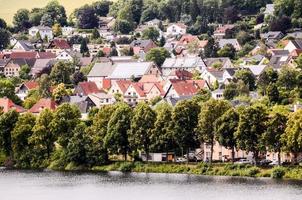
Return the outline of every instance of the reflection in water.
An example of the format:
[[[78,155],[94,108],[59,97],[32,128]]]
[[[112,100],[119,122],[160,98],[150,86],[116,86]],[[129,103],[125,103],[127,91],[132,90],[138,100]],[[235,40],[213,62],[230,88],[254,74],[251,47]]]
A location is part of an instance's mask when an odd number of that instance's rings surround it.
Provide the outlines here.
[[[271,200],[297,200],[302,198],[302,182],[298,181],[279,181],[268,179],[240,178],[236,177],[213,177],[173,174],[152,174],[136,173],[124,174],[119,172],[101,173],[84,173],[62,172],[44,172],[22,171],[8,171],[2,170],[0,173],[0,200],[18,200],[22,199],[35,200],[95,200],[107,199],[114,200],[131,200],[140,199],[147,200],[151,199],[162,200],[187,200],[205,199],[218,200]]]

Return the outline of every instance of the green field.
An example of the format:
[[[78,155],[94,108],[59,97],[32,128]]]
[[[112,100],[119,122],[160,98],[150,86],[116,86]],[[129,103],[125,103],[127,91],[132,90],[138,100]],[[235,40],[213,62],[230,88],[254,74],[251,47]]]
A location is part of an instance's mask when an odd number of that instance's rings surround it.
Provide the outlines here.
[[[36,7],[43,7],[51,0],[0,0],[0,18],[6,19],[7,23],[12,23],[13,16],[16,12],[17,10],[21,8],[25,8],[30,9]],[[75,8],[77,8],[87,3],[95,2],[97,0],[58,0],[65,8],[67,12],[68,16]]]

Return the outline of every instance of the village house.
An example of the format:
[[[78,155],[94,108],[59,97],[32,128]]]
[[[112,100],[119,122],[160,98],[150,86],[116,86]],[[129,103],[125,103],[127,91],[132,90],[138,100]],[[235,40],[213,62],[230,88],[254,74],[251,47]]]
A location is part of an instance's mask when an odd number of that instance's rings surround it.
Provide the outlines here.
[[[93,103],[94,103],[97,108],[101,107],[101,106],[114,104],[116,101],[113,95],[112,94],[108,94],[104,92],[99,92],[101,93],[93,93],[88,95],[88,96]]]
[[[27,81],[29,82],[25,82],[21,84],[18,88],[16,92],[16,95],[23,101],[24,101],[28,94],[30,90],[37,89],[39,87],[38,82],[34,81]]]
[[[81,82],[75,87],[74,94],[82,96],[88,96],[90,94],[96,93],[100,93],[101,91],[97,86],[95,82]]]
[[[57,107],[57,105],[55,101],[50,98],[43,98],[41,99],[28,110],[29,113],[30,111],[30,113],[38,115],[39,114],[45,109],[48,109],[54,111]]]
[[[53,33],[51,28],[46,26],[33,26],[35,27],[31,27],[28,31],[29,31],[29,35],[33,37],[35,37],[39,34],[44,41],[45,37],[48,41],[49,40],[53,39]]]
[[[177,70],[185,70],[191,72],[195,71],[201,72],[206,66],[203,60],[199,57],[181,57],[179,58],[166,58],[161,68],[163,76],[166,77],[171,74],[172,71]]]
[[[218,42],[220,48],[224,48],[223,47],[229,44],[233,46],[236,50],[236,51],[240,51],[242,48],[237,39],[220,39]]]
[[[136,55],[138,55],[142,53],[145,54],[150,50],[153,48],[157,47],[157,45],[151,40],[135,40],[131,42],[130,47],[131,48],[133,49],[133,53]]]
[[[36,49],[34,45],[28,41],[21,40],[17,40],[19,41],[15,41],[17,42],[13,44],[12,52],[13,51],[23,51],[21,52],[28,51],[35,51]]]
[[[35,78],[36,77],[40,75],[44,72],[50,72],[50,71],[52,67],[55,63],[55,59],[49,59],[45,58],[47,59],[36,59],[36,60],[33,66],[32,66],[29,74],[33,77]]]
[[[62,28],[62,35],[65,36],[69,36],[73,35],[76,29],[73,27],[69,26],[65,26],[63,27]]]
[[[66,50],[71,50],[71,48],[67,41],[67,40],[59,38],[57,38],[52,40],[51,40],[46,50],[46,51],[54,53],[57,55],[63,51]]]
[[[187,97],[192,97],[198,93],[201,89],[209,89],[209,87],[208,83],[204,80],[185,80],[171,79],[166,82],[163,88],[166,91],[165,98],[169,98],[170,97],[174,98]]]
[[[174,24],[170,24],[167,28],[167,30],[165,34],[168,36],[174,36],[172,37],[176,36],[186,34],[187,30],[187,26],[185,24],[181,23],[172,23]]]
[[[214,32],[213,36],[215,37],[213,38],[220,39],[221,39],[225,37],[227,31],[230,30],[234,29],[235,25],[229,24],[225,24],[227,25],[219,25]]]
[[[203,59],[203,60],[205,64],[208,68],[234,68],[234,64],[233,66],[231,59],[230,61],[230,58],[226,57],[219,57],[217,58],[207,58]]]
[[[0,110],[4,112],[5,113],[11,110],[15,109],[18,113],[22,113],[26,111],[23,107],[20,106],[15,104],[12,100],[6,97],[2,97],[4,98],[0,98]]]
[[[201,75],[200,75],[203,80],[207,81],[208,84],[213,86],[214,84],[218,83],[219,85],[223,84],[224,81],[223,78],[224,71],[220,69],[210,68],[206,68],[206,69],[202,71]]]
[[[288,50],[288,52],[291,52],[298,49],[301,50],[302,50],[302,40],[296,39],[298,40],[290,40],[286,46],[285,46],[284,50]]]
[[[208,42],[207,40],[199,40],[199,38],[190,34],[184,34],[186,35],[182,35],[182,36],[177,43],[176,43],[174,48],[177,55],[187,56],[188,54],[198,56],[199,53],[203,51]]]
[[[19,58],[15,59],[10,59],[6,64],[4,67],[4,69],[3,74],[7,77],[17,77],[19,76],[19,72],[22,66],[26,65],[30,67],[31,68],[34,64],[36,60],[37,59],[24,59]]]

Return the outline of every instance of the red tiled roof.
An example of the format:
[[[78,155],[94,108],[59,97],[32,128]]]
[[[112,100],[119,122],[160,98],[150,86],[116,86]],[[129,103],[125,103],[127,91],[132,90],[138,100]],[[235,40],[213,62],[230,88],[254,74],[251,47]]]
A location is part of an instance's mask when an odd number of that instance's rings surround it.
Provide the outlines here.
[[[14,109],[18,112],[20,113],[25,112],[25,109],[22,107],[13,103],[13,101],[8,98],[4,97],[5,98],[0,98],[0,107],[3,111],[5,113],[12,109]]]
[[[55,39],[51,41],[50,46],[52,48],[66,49],[70,49],[71,48],[67,41],[64,39]]]
[[[57,106],[57,105],[54,100],[50,99],[48,99],[42,98],[44,99],[40,99],[30,110],[29,108],[29,112],[34,113],[40,113],[43,109],[47,108],[51,110],[55,110]]]
[[[223,25],[223,26],[217,28],[214,33],[224,33],[227,31],[225,30],[232,29],[236,26],[228,24],[227,25]]]
[[[125,93],[128,88],[131,84],[131,81],[127,80],[119,80],[117,81],[116,82],[116,83],[121,90],[123,94],[124,93]]]
[[[301,53],[302,55],[302,49],[296,49],[294,50],[290,53],[292,57],[298,57]]]
[[[56,55],[54,53],[50,52],[39,52],[38,54],[38,58],[43,59],[47,59],[56,58]]]
[[[169,76],[175,76],[179,79],[183,79],[181,80],[188,79],[192,79],[193,76],[191,72],[184,70],[175,70],[171,72]]]
[[[39,82],[33,81],[30,81],[23,83],[24,86],[30,90],[33,89],[37,88],[39,86],[38,83]]]
[[[179,96],[188,96],[195,95],[199,90],[204,88],[206,84],[207,83],[203,80],[189,80],[185,81],[181,80],[170,80],[171,84],[175,91]]]
[[[13,52],[10,54],[10,58],[12,59],[16,59],[20,58],[25,59],[33,59],[37,58],[37,52]]]
[[[78,88],[79,86],[82,90],[83,91],[83,95],[87,96],[88,95],[94,93],[98,93],[102,91],[100,90],[99,90],[95,82],[81,82],[78,84]]]
[[[111,88],[111,80],[109,79],[103,79],[103,84],[102,82],[103,88],[103,89],[108,90]]]
[[[154,74],[146,74],[148,75],[143,75],[139,82],[144,83],[154,83],[162,80],[163,79],[159,76]]]
[[[143,84],[139,83],[133,83],[131,84],[136,91],[140,97],[142,97],[146,96],[144,91],[143,88]]]

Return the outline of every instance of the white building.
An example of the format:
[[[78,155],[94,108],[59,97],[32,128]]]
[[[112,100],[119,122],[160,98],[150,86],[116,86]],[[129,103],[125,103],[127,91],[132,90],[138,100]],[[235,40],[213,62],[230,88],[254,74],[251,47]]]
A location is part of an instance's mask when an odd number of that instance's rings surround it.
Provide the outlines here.
[[[176,23],[174,24],[170,24],[167,28],[167,32],[165,33],[169,36],[174,36],[186,34],[187,26],[185,24],[181,23]]]
[[[67,26],[63,26],[65,27],[62,27],[62,35],[65,36],[69,36],[73,35],[74,31],[75,33],[75,28]]]
[[[35,26],[29,29],[29,35],[33,37],[37,36],[37,33],[39,33],[41,37],[41,39],[43,39],[47,38],[48,40],[53,39],[53,33],[51,28],[46,26]]]

